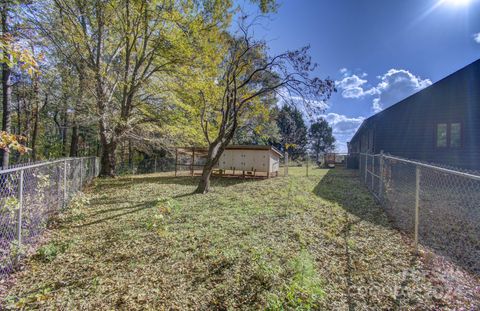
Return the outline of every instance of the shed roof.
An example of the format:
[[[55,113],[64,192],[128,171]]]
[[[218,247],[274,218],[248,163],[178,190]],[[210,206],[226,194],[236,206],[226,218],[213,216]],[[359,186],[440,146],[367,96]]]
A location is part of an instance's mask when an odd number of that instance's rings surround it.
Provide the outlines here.
[[[226,147],[226,150],[268,150],[273,152],[277,154],[281,157],[282,153],[277,149],[272,146],[262,145],[230,145]],[[176,150],[181,153],[190,153],[194,151],[199,154],[206,153],[204,154],[208,153],[208,148],[204,147],[180,147]]]

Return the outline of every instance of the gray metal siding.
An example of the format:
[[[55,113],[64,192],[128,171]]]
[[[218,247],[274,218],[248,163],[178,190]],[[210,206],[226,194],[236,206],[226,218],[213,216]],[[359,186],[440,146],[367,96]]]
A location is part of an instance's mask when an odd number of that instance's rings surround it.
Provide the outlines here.
[[[365,125],[355,137],[351,144],[355,145],[370,129],[374,130],[374,142],[373,151],[377,153],[382,150],[387,153],[407,158],[478,170],[480,170],[480,60],[461,70],[367,120]],[[436,129],[437,123],[462,123],[462,146],[456,149],[450,148],[436,148]]]

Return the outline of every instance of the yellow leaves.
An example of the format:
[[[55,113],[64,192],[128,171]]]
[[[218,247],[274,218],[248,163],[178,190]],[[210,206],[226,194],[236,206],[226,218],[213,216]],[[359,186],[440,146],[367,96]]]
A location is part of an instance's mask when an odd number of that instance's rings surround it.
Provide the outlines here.
[[[291,149],[295,149],[297,146],[297,144],[285,144],[285,149],[287,150]]]
[[[21,143],[22,142],[26,141],[26,137],[22,136],[8,133],[4,131],[0,131],[0,149],[7,151],[14,150],[20,153],[21,154],[23,154],[31,150]]]
[[[35,58],[32,54],[28,49],[22,48],[16,43],[14,41],[12,36],[7,34],[0,38],[0,48],[2,51],[0,58],[0,62],[7,64],[11,68],[15,66],[15,65],[19,65],[21,70],[25,71],[31,76],[38,72],[38,64]],[[39,59],[43,59],[43,54],[39,54]]]

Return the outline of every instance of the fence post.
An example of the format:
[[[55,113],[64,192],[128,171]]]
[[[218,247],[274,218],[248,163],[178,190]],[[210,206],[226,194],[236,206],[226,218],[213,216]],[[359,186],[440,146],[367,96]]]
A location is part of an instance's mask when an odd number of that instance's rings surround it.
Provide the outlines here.
[[[93,177],[98,177],[100,173],[101,168],[101,164],[100,159],[99,157],[95,157],[95,169],[96,167],[95,176]]]
[[[383,198],[383,178],[384,160],[384,154],[383,150],[381,150],[380,155],[379,172],[379,197],[382,198]]]
[[[57,167],[58,180],[57,178],[57,192],[58,204],[58,208],[61,209],[62,202],[61,195],[61,168],[59,164]]]
[[[417,253],[418,251],[419,225],[419,211],[420,191],[420,183],[421,173],[420,168],[417,164],[416,169],[416,182],[415,203],[415,225],[414,229],[415,249]]]
[[[192,159],[191,159],[192,161],[190,169],[191,171],[191,175],[193,178],[194,174],[195,158],[195,148],[193,148],[192,151]]]
[[[157,171],[157,157],[155,154],[154,163],[154,173],[158,172]]]
[[[19,193],[19,199],[17,215],[17,247],[18,247],[16,260],[18,261],[20,258],[20,250],[22,243],[22,221],[23,199],[24,177],[24,172],[23,168],[20,172]]]
[[[81,191],[83,187],[83,158],[80,158],[80,187],[79,187],[80,189],[79,190]]]
[[[371,181],[372,187],[372,192],[375,193],[374,183],[375,179],[375,175],[374,177],[375,171],[375,156],[372,152],[372,166],[371,175],[372,183]]]
[[[67,202],[67,161],[65,158],[64,163],[64,170],[63,181],[64,187],[63,202],[63,206],[65,209]]]
[[[178,161],[178,148],[176,148],[175,151],[175,177],[177,177],[177,173]]]
[[[365,185],[367,182],[367,177],[368,161],[368,152],[366,152],[365,155],[365,169],[364,167],[365,173]]]
[[[310,176],[308,175],[309,171],[308,173],[309,165],[309,158],[307,154],[306,165],[306,177]]]
[[[289,162],[288,153],[288,148],[285,152],[285,163],[284,172],[284,176],[288,176],[288,160]]]
[[[90,164],[91,166],[93,161],[93,170],[91,178],[92,180],[96,175],[96,158],[90,158]]]

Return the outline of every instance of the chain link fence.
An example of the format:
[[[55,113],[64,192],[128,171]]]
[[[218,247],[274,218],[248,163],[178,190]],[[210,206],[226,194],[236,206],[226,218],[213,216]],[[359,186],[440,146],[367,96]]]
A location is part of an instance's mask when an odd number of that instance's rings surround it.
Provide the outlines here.
[[[398,228],[408,233],[413,239],[416,247],[420,244],[433,249],[437,253],[450,258],[463,267],[480,274],[480,175],[409,160],[393,156],[381,154],[369,154],[361,153],[359,159],[360,177],[382,205],[387,213],[391,217]]]
[[[12,272],[19,259],[27,253],[34,246],[45,229],[51,216],[66,206],[74,194],[99,174],[99,160],[93,156],[83,158],[71,158],[39,163],[12,168],[0,171],[0,279]]]
[[[170,172],[174,173],[175,169],[175,158],[169,157],[155,157],[151,158],[143,159],[139,160],[130,162],[126,161],[120,161],[117,166],[116,170],[118,175],[139,174],[144,174],[164,172]]]

